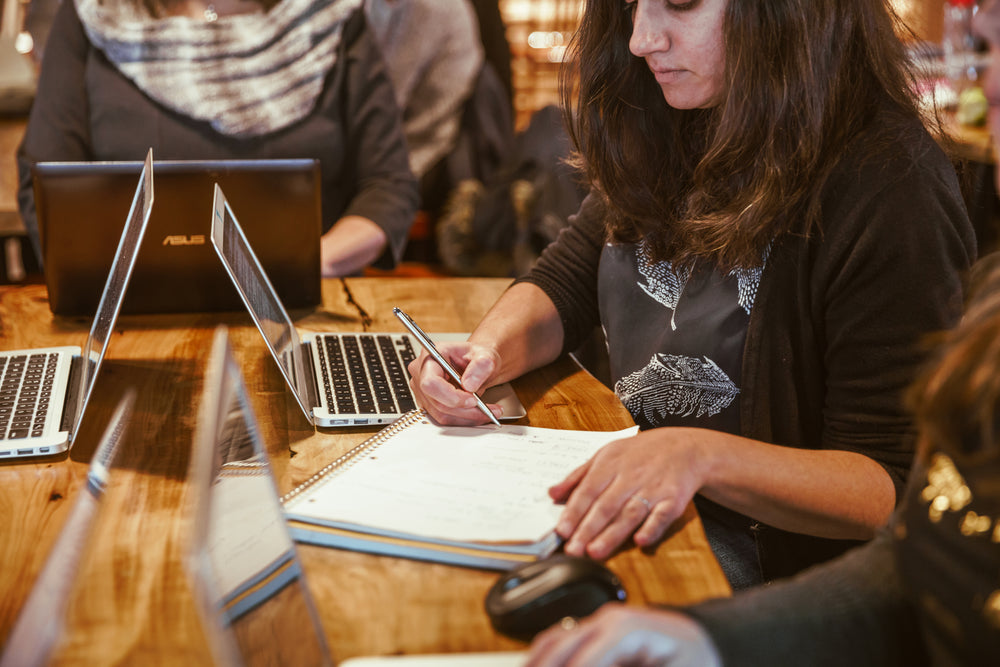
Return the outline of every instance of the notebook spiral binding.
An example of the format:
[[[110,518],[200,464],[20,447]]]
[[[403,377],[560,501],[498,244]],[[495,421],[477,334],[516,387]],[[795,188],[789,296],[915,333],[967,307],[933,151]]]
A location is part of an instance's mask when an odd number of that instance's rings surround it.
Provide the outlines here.
[[[253,477],[266,475],[269,471],[267,462],[263,460],[248,460],[246,461],[231,461],[225,463],[221,466],[218,477]]]
[[[339,472],[347,469],[365,454],[381,445],[385,441],[404,429],[427,418],[426,412],[422,409],[415,409],[403,415],[389,425],[324,467],[301,484],[281,497],[281,504],[285,503],[312,487],[320,481],[332,477],[331,472],[335,470]]]

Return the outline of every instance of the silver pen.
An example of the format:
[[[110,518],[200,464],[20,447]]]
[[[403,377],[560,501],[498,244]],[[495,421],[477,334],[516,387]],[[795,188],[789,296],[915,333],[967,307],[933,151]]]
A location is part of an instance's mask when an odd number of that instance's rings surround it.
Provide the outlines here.
[[[433,342],[421,328],[405,313],[397,307],[393,307],[393,313],[403,324],[407,329],[418,341],[423,348],[438,362],[457,384],[461,387],[461,377],[451,364],[439,352]],[[478,407],[496,426],[502,426],[478,394],[472,392]]]

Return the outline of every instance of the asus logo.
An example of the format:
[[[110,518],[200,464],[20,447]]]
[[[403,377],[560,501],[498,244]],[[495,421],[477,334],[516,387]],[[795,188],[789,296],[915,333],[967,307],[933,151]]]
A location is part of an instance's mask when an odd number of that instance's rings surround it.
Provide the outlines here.
[[[205,243],[205,235],[168,235],[163,240],[162,245],[167,246],[204,245]]]

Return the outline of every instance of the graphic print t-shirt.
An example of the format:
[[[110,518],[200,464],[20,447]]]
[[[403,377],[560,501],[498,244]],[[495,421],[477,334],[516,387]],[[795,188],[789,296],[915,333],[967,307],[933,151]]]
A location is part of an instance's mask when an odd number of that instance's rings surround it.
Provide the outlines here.
[[[599,303],[610,356],[610,368],[615,391],[642,430],[662,426],[698,426],[735,434],[740,432],[739,407],[742,355],[748,324],[762,268],[738,269],[724,275],[709,266],[697,265],[692,270],[676,270],[667,262],[652,262],[644,244],[634,244],[607,244],[603,250],[599,274]]]

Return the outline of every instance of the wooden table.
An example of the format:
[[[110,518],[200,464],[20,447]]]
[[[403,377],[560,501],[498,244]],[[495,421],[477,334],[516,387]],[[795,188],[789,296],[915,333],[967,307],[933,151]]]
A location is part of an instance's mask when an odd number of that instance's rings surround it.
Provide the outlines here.
[[[0,236],[15,234],[24,234],[24,225],[20,218],[16,197],[18,189],[18,175],[15,155],[25,129],[26,119],[18,117],[0,117],[0,176]]]
[[[0,644],[7,637],[84,480],[89,459],[115,404],[129,386],[138,391],[126,443],[115,465],[91,548],[83,555],[56,664],[209,664],[208,652],[183,564],[190,533],[186,476],[197,404],[213,331],[218,323],[228,324],[236,358],[241,365],[282,494],[371,434],[378,428],[314,429],[300,413],[248,317],[242,313],[123,316],[117,325],[92,401],[70,454],[57,461],[0,465]],[[481,604],[497,573],[300,545],[300,555],[329,643],[337,659],[374,654],[502,650],[524,646],[494,633]],[[509,282],[504,279],[358,278],[325,281],[323,308],[293,314],[301,328],[333,330],[402,330],[390,311],[393,304],[402,304],[429,331],[470,330]],[[613,556],[608,565],[622,578],[633,604],[661,603],[682,604],[729,593],[728,585],[709,549],[697,515],[691,507],[668,538],[647,554],[633,548]],[[550,427],[614,430],[632,423],[615,395],[567,358],[514,382],[528,415],[521,423]],[[51,316],[44,286],[0,287],[0,333],[4,349],[83,343],[88,321]]]
[[[25,130],[26,118],[20,117],[0,117],[0,176],[0,252],[4,253],[0,259],[1,274],[0,282],[20,282],[26,278],[26,270],[22,257],[22,253],[29,243],[17,203],[18,179],[16,160],[16,151]]]

